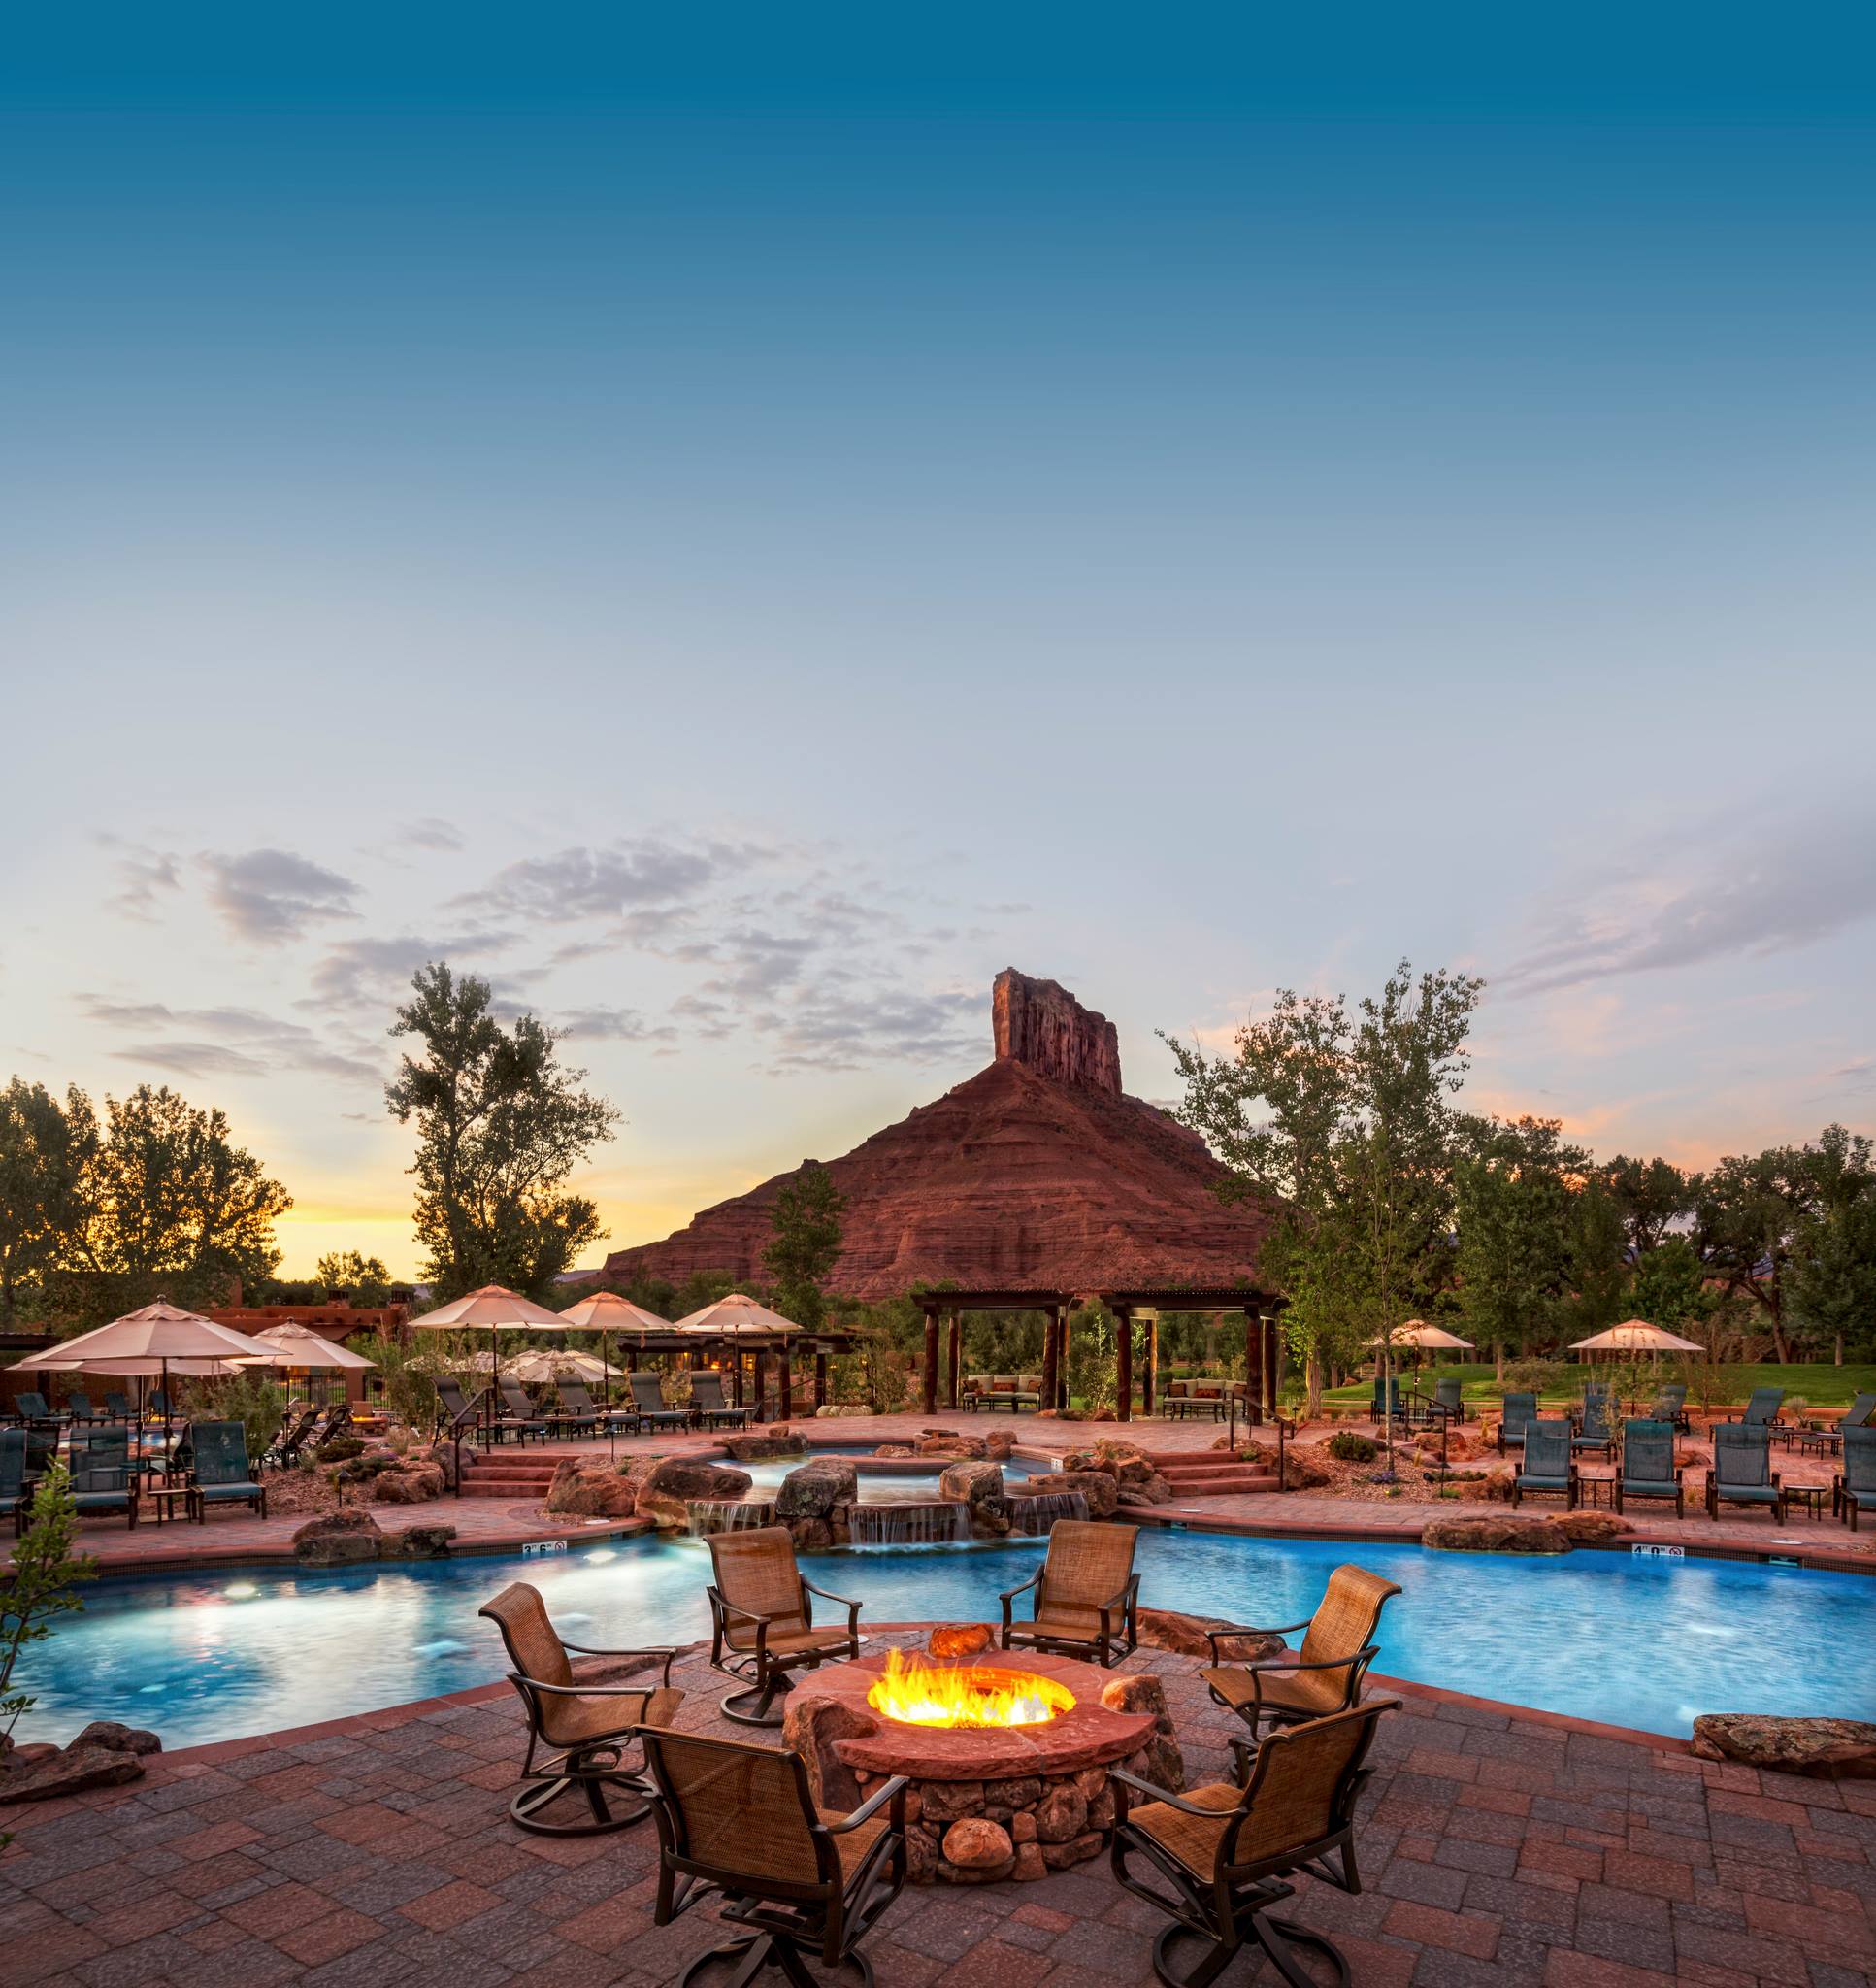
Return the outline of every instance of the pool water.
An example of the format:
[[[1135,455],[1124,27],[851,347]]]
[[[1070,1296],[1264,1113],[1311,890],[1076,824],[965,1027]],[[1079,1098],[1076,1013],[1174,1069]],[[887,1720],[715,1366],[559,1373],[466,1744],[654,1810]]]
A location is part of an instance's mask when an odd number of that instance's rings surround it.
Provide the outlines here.
[[[1267,1540],[1142,1531],[1137,1557],[1144,1604],[1254,1623],[1287,1623],[1309,1615],[1333,1566],[1354,1559],[1403,1587],[1383,1615],[1378,1671],[1483,1697],[1682,1737],[1703,1710],[1876,1718],[1876,1578],[1714,1560],[1654,1561],[1602,1552],[1534,1559],[1435,1553],[1408,1544]],[[362,1712],[498,1679],[507,1673],[498,1634],[476,1610],[510,1578],[536,1583],[569,1640],[602,1647],[688,1641],[708,1634],[708,1555],[703,1541],[638,1539],[536,1556],[488,1556],[313,1573],[275,1570],[105,1581],[84,1591],[85,1608],[26,1653],[16,1685],[39,1696],[17,1738],[65,1740],[91,1717],[154,1728],[170,1747],[254,1734]],[[861,1549],[812,1557],[815,1583],[861,1600],[872,1620],[996,1620],[998,1593],[1022,1581],[1041,1560],[1040,1541],[1002,1545]]]
[[[929,1503],[938,1500],[942,1463],[927,1471],[856,1474],[862,1503]],[[811,1450],[807,1456],[757,1460],[729,1466],[745,1472],[753,1479],[748,1497],[759,1500],[773,1498],[786,1475],[805,1462],[823,1456],[855,1459],[873,1454],[870,1448],[847,1449],[824,1447]],[[1002,1462],[1005,1478],[1018,1480],[1047,1472],[1051,1466],[1011,1458]]]

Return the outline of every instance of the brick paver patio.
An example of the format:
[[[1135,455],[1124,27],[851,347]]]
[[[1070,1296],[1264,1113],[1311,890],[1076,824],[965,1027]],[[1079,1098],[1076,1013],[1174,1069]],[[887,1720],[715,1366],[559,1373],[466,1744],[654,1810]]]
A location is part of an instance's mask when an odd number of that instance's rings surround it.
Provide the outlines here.
[[[144,1782],[3,1817],[16,1839],[0,1860],[0,1981],[102,1987],[157,1982],[263,1988],[275,1982],[492,1988],[504,1983],[664,1983],[721,1932],[708,1907],[667,1931],[651,1926],[651,1826],[599,1839],[552,1840],[523,1836],[505,1817],[523,1737],[518,1704],[499,1687],[351,1722],[158,1758]],[[1853,1988],[1876,1967],[1876,1783],[1823,1783],[1697,1761],[1682,1749],[1596,1737],[1560,1723],[1410,1695],[1385,1724],[1359,1838],[1363,1895],[1306,1888],[1297,1912],[1340,1941],[1361,1983],[1389,1988],[1530,1983],[1549,1988]],[[1103,1860],[1033,1884],[906,1890],[870,1944],[882,1988],[1103,1988],[1149,1980],[1154,1915],[1112,1884]],[[1189,1660],[1144,1651],[1131,1663],[1165,1677],[1192,1781],[1219,1774],[1234,1723],[1208,1704]],[[725,1685],[691,1652],[679,1665],[684,1726],[720,1730],[714,1703]],[[1250,1979],[1243,1960],[1225,1978]]]

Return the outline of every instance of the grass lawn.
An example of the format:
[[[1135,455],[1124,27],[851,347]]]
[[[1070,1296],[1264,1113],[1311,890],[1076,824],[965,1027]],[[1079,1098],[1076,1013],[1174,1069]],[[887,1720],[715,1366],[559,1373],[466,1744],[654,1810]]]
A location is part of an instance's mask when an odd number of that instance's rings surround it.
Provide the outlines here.
[[[1800,1397],[1815,1408],[1847,1406],[1858,1392],[1876,1390],[1876,1365],[1813,1363],[1783,1365],[1767,1363],[1733,1369],[1745,1386],[1783,1387],[1788,1397]],[[1500,1393],[1491,1363],[1454,1365],[1422,1364],[1417,1378],[1424,1392],[1431,1392],[1433,1380],[1457,1375],[1462,1381],[1464,1397],[1496,1400]],[[1325,1402],[1366,1403],[1372,1399],[1372,1376],[1340,1388],[1325,1391]],[[1413,1369],[1404,1363],[1398,1369],[1403,1389],[1414,1382]],[[1663,1361],[1662,1378],[1679,1378],[1678,1371]],[[1586,1379],[1592,1371],[1587,1363],[1582,1368]],[[1695,1400],[1690,1389],[1690,1405]]]

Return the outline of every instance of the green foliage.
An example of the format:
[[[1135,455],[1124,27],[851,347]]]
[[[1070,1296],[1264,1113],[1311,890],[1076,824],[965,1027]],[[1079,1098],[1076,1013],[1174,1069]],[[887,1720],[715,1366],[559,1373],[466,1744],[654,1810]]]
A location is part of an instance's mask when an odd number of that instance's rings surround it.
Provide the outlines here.
[[[1111,1417],[1117,1405],[1116,1346],[1117,1329],[1114,1318],[1099,1301],[1074,1312],[1070,1325],[1068,1371],[1069,1394],[1092,1420]]]
[[[22,1287],[35,1286],[65,1258],[82,1225],[83,1184],[96,1156],[99,1130],[88,1098],[74,1087],[63,1107],[45,1087],[15,1077],[0,1097],[0,1331],[13,1328]]]
[[[1358,1463],[1370,1463],[1379,1453],[1376,1443],[1369,1439],[1352,1431],[1340,1431],[1332,1436],[1324,1445],[1328,1454],[1339,1461]]]
[[[362,1455],[366,1445],[361,1438],[342,1435],[333,1437],[318,1445],[314,1453],[317,1461],[323,1464],[341,1464]]]
[[[329,1300],[365,1308],[378,1308],[388,1304],[392,1279],[382,1260],[352,1249],[329,1252],[318,1259],[314,1276]]]
[[[1505,1392],[1530,1392],[1541,1397],[1574,1394],[1587,1374],[1570,1361],[1558,1359],[1527,1358],[1507,1364],[1503,1386]]]
[[[1876,1182],[1868,1171],[1866,1143],[1849,1143],[1838,1127],[1824,1134],[1824,1143],[1843,1153],[1843,1176],[1797,1225],[1787,1278],[1788,1299],[1796,1328],[1811,1341],[1846,1345],[1854,1355],[1876,1355]]]
[[[1596,1170],[1599,1183],[1614,1204],[1628,1248],[1640,1260],[1668,1241],[1671,1225],[1692,1212],[1696,1180],[1662,1157],[1646,1160],[1619,1155]]]
[[[809,1162],[778,1190],[771,1214],[773,1236],[764,1255],[764,1266],[774,1280],[775,1309],[808,1331],[819,1330],[826,1316],[825,1283],[840,1253],[845,1200],[823,1166]]]
[[[435,1381],[436,1362],[431,1350],[388,1336],[356,1334],[346,1342],[349,1349],[375,1361],[384,1400],[390,1411],[413,1430],[433,1430],[440,1410]],[[411,1337],[416,1341],[440,1336],[418,1332]]]
[[[1519,1348],[1541,1341],[1553,1323],[1557,1302],[1567,1288],[1571,1265],[1572,1179],[1584,1174],[1590,1156],[1581,1148],[1562,1142],[1560,1121],[1525,1117],[1510,1122],[1466,1117],[1459,1122],[1465,1145],[1453,1169],[1458,1233],[1458,1301],[1469,1336],[1478,1345]]]
[[[10,1735],[19,1718],[33,1707],[36,1698],[16,1688],[16,1673],[25,1647],[48,1639],[57,1616],[80,1610],[82,1605],[73,1589],[96,1575],[95,1562],[73,1554],[79,1527],[65,1465],[55,1462],[41,1481],[33,1499],[28,1525],[14,1549],[11,1568],[0,1585],[0,1731]]]
[[[249,1460],[256,1462],[277,1437],[285,1415],[284,1389],[258,1370],[245,1370],[222,1375],[186,1380],[181,1384],[181,1406],[190,1420],[239,1421],[243,1423]]]
[[[1684,1338],[1701,1339],[1719,1308],[1719,1296],[1708,1284],[1707,1273],[1689,1236],[1677,1234],[1667,1236],[1638,1260],[1626,1298],[1627,1309],[1635,1316]]]
[[[563,1066],[555,1055],[556,1037],[535,1015],[523,1014],[506,1031],[491,1012],[491,987],[472,975],[456,980],[446,964],[432,963],[414,976],[411,999],[398,1010],[391,1034],[416,1038],[420,1053],[405,1055],[385,1097],[393,1117],[417,1127],[415,1227],[438,1301],[445,1301],[484,1283],[498,1282],[543,1302],[554,1293],[554,1279],[585,1245],[605,1234],[591,1200],[565,1191],[564,1183],[594,1143],[609,1139],[619,1114],[609,1104],[578,1088],[585,1073]]]
[[[1592,1177],[1576,1195],[1570,1213],[1568,1247],[1570,1295],[1560,1308],[1558,1339],[1567,1341],[1588,1337],[1621,1321],[1629,1312],[1625,1293],[1628,1277],[1625,1232],[1619,1206],[1600,1179]]]

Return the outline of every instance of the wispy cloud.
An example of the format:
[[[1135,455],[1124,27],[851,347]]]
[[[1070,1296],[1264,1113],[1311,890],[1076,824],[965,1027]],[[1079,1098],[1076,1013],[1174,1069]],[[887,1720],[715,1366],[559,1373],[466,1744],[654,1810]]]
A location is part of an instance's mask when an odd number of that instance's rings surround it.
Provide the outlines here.
[[[313,924],[355,917],[354,902],[359,887],[343,876],[296,854],[276,848],[261,848],[238,854],[207,853],[199,859],[209,878],[209,901],[235,936],[251,942],[274,944],[301,937]]]
[[[1730,957],[1770,955],[1814,943],[1876,914],[1876,866],[1868,854],[1876,840],[1876,810],[1861,802],[1838,814],[1762,828],[1749,837],[1703,834],[1644,861],[1631,862],[1574,892],[1582,909],[1559,907],[1539,918],[1524,951],[1488,978],[1504,994],[1524,997],[1611,977],[1668,970]]]
[[[617,919],[641,908],[695,899],[705,888],[719,881],[732,865],[747,864],[747,855],[723,845],[685,848],[654,838],[641,838],[595,848],[577,846],[508,865],[484,887],[455,900],[455,907],[505,918],[519,918],[547,924]]]
[[[102,845],[116,851],[114,864],[118,888],[108,901],[111,908],[141,922],[155,922],[160,900],[181,889],[181,869],[178,858],[172,853],[124,842],[111,835],[98,838]]]
[[[451,935],[432,937],[402,935],[349,939],[329,944],[309,972],[310,998],[300,1006],[358,1016],[382,1014],[388,1026],[391,1006],[406,994],[413,975],[432,960],[476,965],[514,944],[514,934],[466,930]]]
[[[192,1077],[215,1075],[264,1077],[283,1071],[309,1073],[345,1080],[374,1082],[383,1075],[379,1065],[358,1050],[336,1044],[310,1027],[247,1008],[176,1009],[155,1002],[125,1002],[93,995],[80,995],[77,1006],[90,1021],[130,1040],[108,1051],[115,1059]]]
[[[462,850],[466,845],[462,834],[450,823],[439,817],[432,816],[402,824],[397,832],[396,841],[405,845],[437,852],[454,852]]]
[[[670,1023],[656,1024],[643,1014],[629,1009],[600,1006],[575,1010],[554,1017],[554,1025],[558,1033],[569,1042],[597,1041],[642,1042],[646,1041],[673,1042],[678,1037],[679,1030]]]

